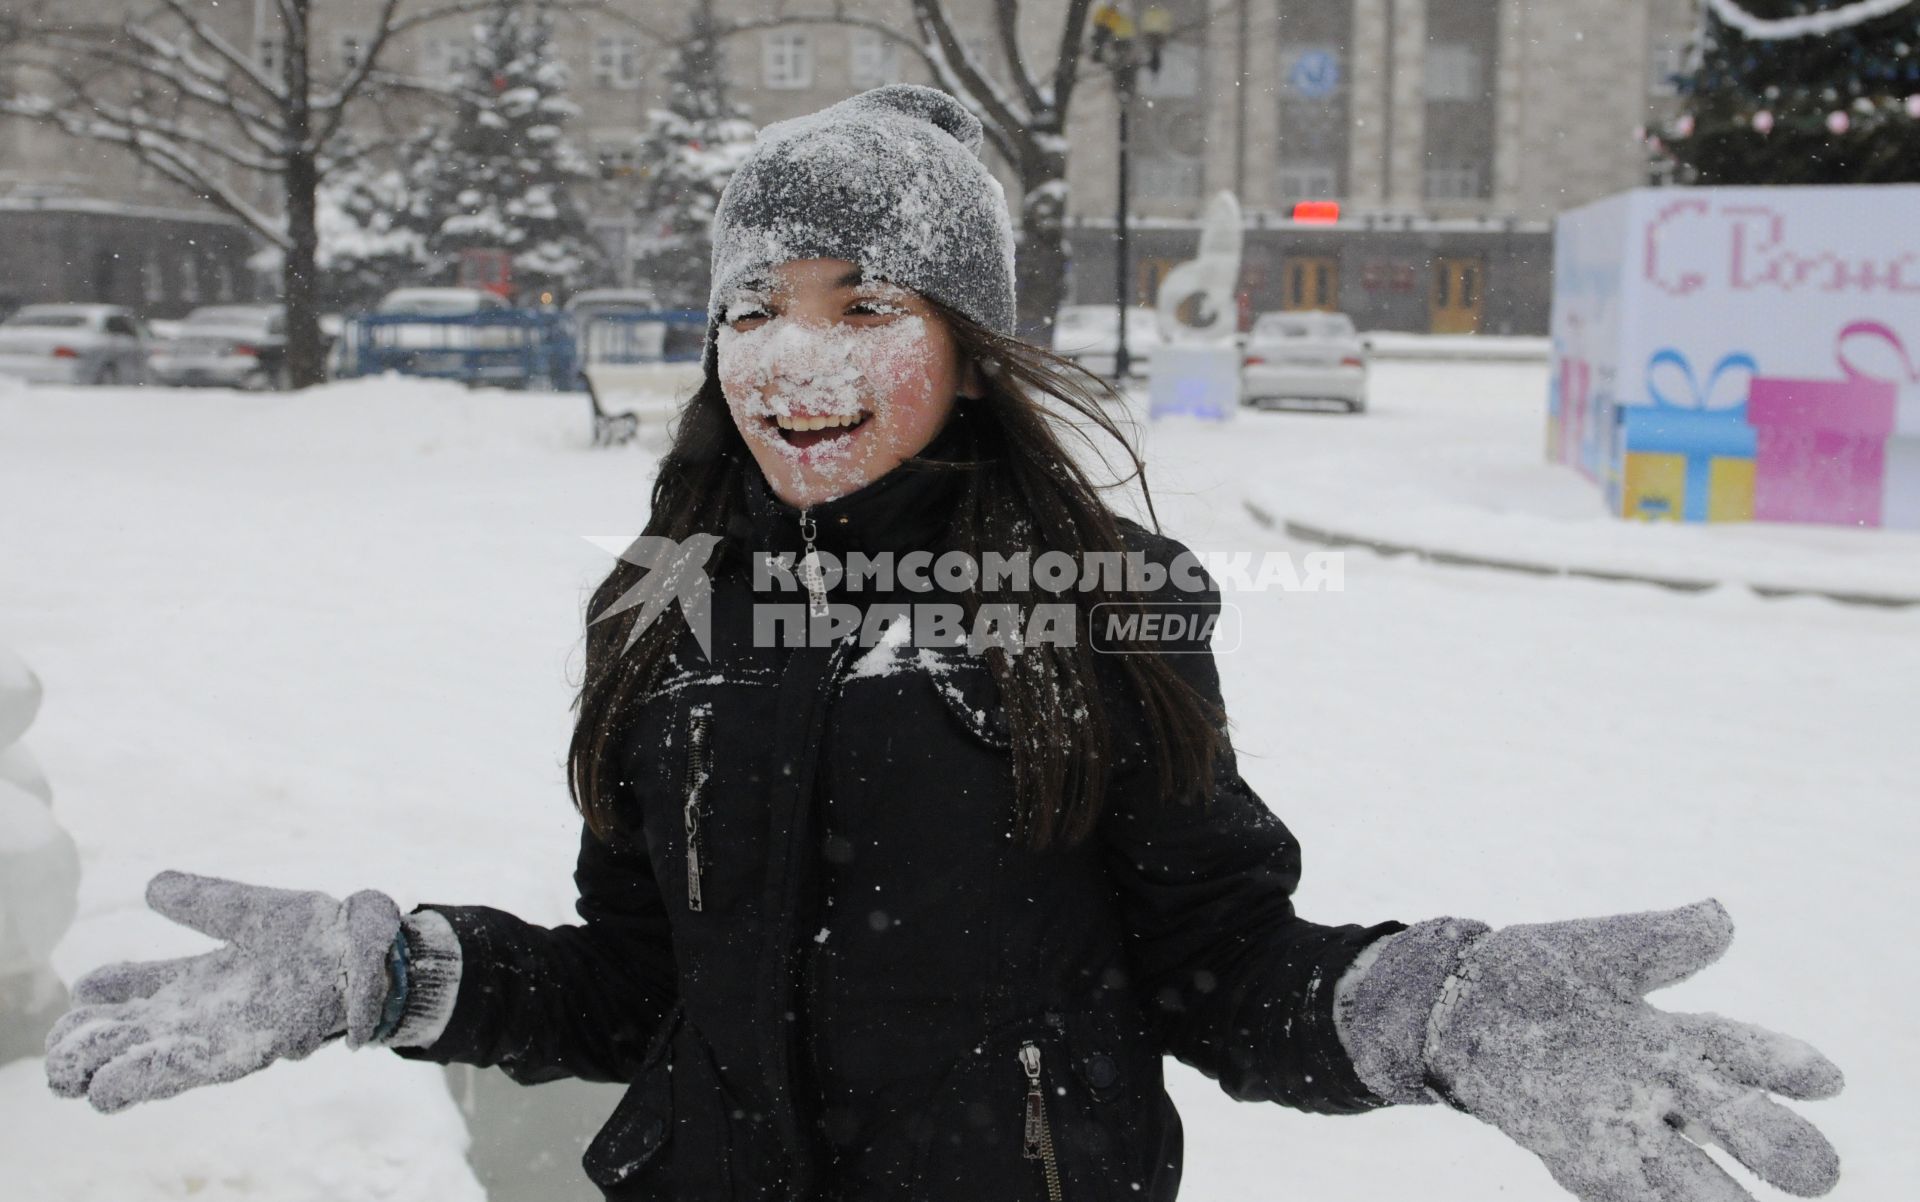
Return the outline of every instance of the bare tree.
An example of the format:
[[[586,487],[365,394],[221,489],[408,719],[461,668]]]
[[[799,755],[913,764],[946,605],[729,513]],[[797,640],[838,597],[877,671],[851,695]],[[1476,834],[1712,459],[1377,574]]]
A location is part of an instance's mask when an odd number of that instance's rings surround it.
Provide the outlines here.
[[[118,23],[87,26],[53,18],[51,10],[17,21],[15,85],[0,92],[0,112],[35,120],[78,137],[122,147],[162,176],[238,218],[281,254],[283,297],[287,310],[289,376],[297,388],[324,378],[323,347],[316,302],[316,188],[344,152],[350,111],[395,91],[446,92],[447,86],[381,69],[381,58],[395,37],[422,25],[486,8],[499,0],[442,0],[430,9],[400,0],[383,0],[368,24],[357,59],[328,69],[314,48],[313,0],[275,0],[277,62],[264,63],[221,10],[192,0],[159,0],[155,7]]]

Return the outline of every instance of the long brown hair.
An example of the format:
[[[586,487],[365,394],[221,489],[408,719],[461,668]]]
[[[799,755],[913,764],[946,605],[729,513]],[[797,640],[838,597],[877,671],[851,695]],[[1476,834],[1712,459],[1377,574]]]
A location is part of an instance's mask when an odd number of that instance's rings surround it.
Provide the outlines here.
[[[1089,613],[1099,602],[1137,606],[1139,598],[1100,591],[1073,606],[1079,628],[1071,645],[1037,644],[1011,655],[997,648],[985,651],[1007,716],[1021,836],[1037,850],[1060,838],[1073,846],[1092,832],[1104,801],[1116,749],[1095,660],[1118,667],[1150,733],[1149,753],[1161,798],[1212,798],[1215,759],[1228,745],[1224,713],[1177,674],[1165,656],[1150,653],[1110,655],[1091,649]],[[1072,419],[1083,419],[1124,451],[1132,471],[1106,488],[1139,481],[1149,518],[1158,526],[1140,455],[1106,409],[1116,395],[1105,382],[1068,360],[980,325],[930,299],[951,330],[962,359],[980,366],[981,397],[962,400],[975,431],[977,458],[964,466],[948,545],[968,553],[1061,550],[1074,555],[1127,550],[1115,515],[1061,439],[1067,429],[1094,446],[1094,433]],[[569,787],[576,806],[595,833],[606,840],[618,832],[619,783],[610,769],[637,700],[645,696],[680,633],[680,621],[655,620],[623,654],[637,608],[600,622],[592,620],[642,578],[642,570],[622,559],[588,603],[585,671],[569,753]],[[741,501],[743,473],[759,470],[734,425],[709,351],[702,383],[680,413],[675,437],[658,470],[645,534],[681,540],[698,531],[724,532]],[[981,603],[1026,605],[1017,597],[984,595],[977,583],[960,601],[970,621]],[[1066,406],[1065,414],[1048,407],[1047,398]]]

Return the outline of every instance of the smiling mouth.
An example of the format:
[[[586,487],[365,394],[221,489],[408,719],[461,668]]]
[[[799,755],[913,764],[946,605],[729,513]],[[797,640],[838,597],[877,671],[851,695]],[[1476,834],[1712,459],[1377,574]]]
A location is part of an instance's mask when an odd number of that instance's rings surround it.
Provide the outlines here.
[[[866,410],[854,415],[841,415],[818,417],[797,417],[770,415],[764,419],[788,445],[803,449],[851,437],[867,424],[872,414]]]

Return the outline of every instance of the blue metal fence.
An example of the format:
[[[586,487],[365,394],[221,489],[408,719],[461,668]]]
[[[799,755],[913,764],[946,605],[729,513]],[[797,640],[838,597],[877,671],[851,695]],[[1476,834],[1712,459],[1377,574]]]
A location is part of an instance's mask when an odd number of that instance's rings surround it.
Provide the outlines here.
[[[471,384],[493,384],[516,388],[577,389],[579,368],[573,322],[569,314],[548,310],[497,310],[470,314],[446,315],[375,313],[349,319],[342,332],[338,376],[348,378],[396,372],[403,375],[457,380]]]
[[[550,310],[501,310],[455,315],[372,313],[350,319],[342,331],[335,374],[344,379],[395,372],[404,375],[458,380],[466,383],[567,390],[580,389],[580,371],[595,365],[627,365],[699,361],[703,348],[708,318],[703,310],[606,310],[567,314]]]
[[[631,310],[609,309],[578,314],[577,319],[581,366],[693,362],[701,358],[708,318],[704,310]]]

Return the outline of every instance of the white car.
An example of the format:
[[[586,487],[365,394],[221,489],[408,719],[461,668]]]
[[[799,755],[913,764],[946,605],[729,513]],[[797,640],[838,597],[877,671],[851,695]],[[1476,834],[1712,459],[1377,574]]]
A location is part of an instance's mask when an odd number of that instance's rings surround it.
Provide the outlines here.
[[[260,390],[288,387],[284,306],[274,304],[207,306],[190,312],[174,339],[158,342],[151,355],[150,370],[156,382],[169,385],[215,385]]]
[[[1078,305],[1062,306],[1056,315],[1053,336],[1053,353],[1074,361],[1090,372],[1109,378],[1114,374],[1119,324],[1116,304]],[[1146,375],[1154,349],[1162,344],[1157,315],[1152,308],[1135,307],[1128,310],[1126,325],[1130,375]]]
[[[67,384],[140,384],[146,380],[150,338],[132,311],[117,306],[90,304],[41,304],[25,306],[0,325],[0,373],[33,382]]]
[[[374,312],[382,314],[404,314],[429,317],[440,316],[456,316],[508,309],[510,305],[498,295],[482,289],[462,287],[407,287],[391,291],[379,303]]]
[[[390,357],[394,350],[416,351],[404,359],[411,369],[428,373],[458,371],[467,358],[461,352],[470,348],[510,347],[517,344],[521,336],[516,330],[473,325],[460,319],[511,311],[512,307],[504,298],[483,289],[464,287],[404,287],[389,292],[373,310],[379,324],[360,332],[369,344],[389,354],[389,365],[399,365]],[[343,369],[354,358],[356,347],[342,346],[338,361]]]
[[[1255,321],[1243,347],[1241,404],[1267,408],[1295,401],[1317,401],[1343,404],[1350,413],[1363,413],[1367,404],[1367,373],[1365,347],[1348,315],[1330,312],[1300,311],[1262,314]]]

